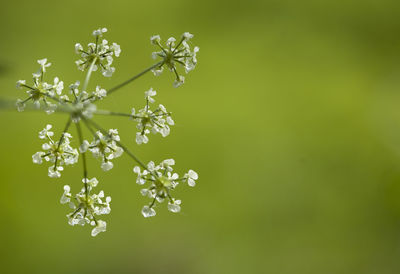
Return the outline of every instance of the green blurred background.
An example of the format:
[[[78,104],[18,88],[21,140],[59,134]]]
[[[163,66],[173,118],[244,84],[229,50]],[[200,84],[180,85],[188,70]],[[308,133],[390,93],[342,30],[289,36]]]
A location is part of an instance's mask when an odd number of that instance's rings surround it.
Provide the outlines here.
[[[111,80],[95,75],[90,83],[92,87],[97,83],[109,88],[153,64],[149,36],[159,33],[164,39],[189,31],[196,34],[192,44],[200,46],[198,67],[188,75],[183,88],[172,88],[172,75],[165,73],[158,79],[149,74],[116,93],[100,104],[101,108],[127,112],[143,105],[143,92],[152,86],[158,93],[156,100],[173,112],[176,124],[168,138],[152,135],[148,145],[137,146],[134,141],[134,125],[129,119],[102,117],[96,120],[106,127],[118,127],[124,142],[144,161],[174,158],[181,174],[190,168],[197,170],[201,178],[194,189],[181,185],[174,194],[183,200],[183,213],[175,215],[160,206],[156,218],[144,219],[139,211],[147,200],[141,196],[132,170],[134,163],[125,155],[115,161],[115,168],[107,173],[102,172],[97,161],[90,158],[89,175],[98,177],[103,190],[112,197],[112,213],[105,217],[108,231],[92,238],[88,227],[70,227],[65,216],[70,210],[59,203],[63,185],[68,183],[75,190],[80,188],[82,172],[80,164],[66,169],[60,180],[48,179],[46,166],[33,166],[30,156],[41,148],[37,133],[48,123],[54,124],[57,134],[61,132],[66,119],[62,114],[47,115],[41,112],[0,111],[1,138],[0,213],[0,273],[187,273],[194,274],[249,273],[306,274],[353,273],[400,273],[400,5],[398,1],[315,0],[203,1],[14,1],[2,1],[0,11],[0,97],[14,100],[23,93],[14,89],[16,80],[29,79],[38,66],[36,60],[46,57],[53,63],[48,75],[60,77],[68,85],[85,77],[75,66],[74,43],[79,42],[85,45],[90,41],[92,30],[104,26],[110,29],[105,38],[122,46],[122,55],[115,63],[117,69]]]

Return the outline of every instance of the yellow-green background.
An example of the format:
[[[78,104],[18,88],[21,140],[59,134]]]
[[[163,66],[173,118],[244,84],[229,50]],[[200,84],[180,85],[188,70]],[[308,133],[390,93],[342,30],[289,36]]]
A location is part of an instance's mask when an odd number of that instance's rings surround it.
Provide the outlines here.
[[[47,178],[47,165],[35,166],[30,156],[41,148],[37,132],[51,122],[59,135],[67,118],[61,114],[47,115],[41,112],[0,111],[0,273],[143,273],[200,274],[271,273],[275,274],[400,273],[400,5],[398,1],[344,0],[177,1],[2,1],[0,8],[0,88],[2,98],[15,99],[24,93],[14,89],[17,79],[31,79],[31,73],[37,70],[36,60],[47,57],[53,64],[49,69],[48,77],[58,76],[68,85],[85,77],[75,66],[74,43],[90,43],[92,29],[105,26],[110,29],[105,38],[122,46],[122,55],[114,62],[117,69],[111,80],[95,75],[90,83],[109,88],[152,64],[149,36],[159,33],[164,39],[189,31],[196,35],[192,42],[200,47],[198,67],[187,76],[187,83],[177,90],[172,87],[172,75],[165,73],[158,79],[149,74],[111,96],[98,107],[128,113],[131,107],[143,107],[143,92],[152,86],[158,93],[156,99],[173,112],[176,123],[169,137],[151,136],[149,145],[137,146],[134,141],[135,128],[133,122],[123,118],[100,117],[97,121],[106,127],[118,127],[123,141],[144,161],[175,158],[180,174],[191,168],[199,172],[200,178],[195,189],[181,184],[174,194],[183,200],[182,214],[173,215],[161,205],[155,218],[144,220],[139,211],[148,200],[141,197],[132,172],[133,162],[125,155],[115,161],[115,168],[107,173],[100,171],[98,162],[90,157],[89,176],[96,176],[100,182],[99,188],[112,196],[112,213],[104,218],[108,222],[107,231],[92,239],[89,227],[70,227],[65,216],[70,210],[59,203],[63,185],[70,184],[74,192],[81,187],[82,164],[66,168],[61,179]]]

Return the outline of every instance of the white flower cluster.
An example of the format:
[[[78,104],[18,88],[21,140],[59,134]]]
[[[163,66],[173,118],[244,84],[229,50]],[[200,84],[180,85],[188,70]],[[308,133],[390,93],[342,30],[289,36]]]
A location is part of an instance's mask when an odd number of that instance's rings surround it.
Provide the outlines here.
[[[74,97],[75,102],[83,103],[97,101],[97,100],[101,100],[107,96],[107,91],[99,86],[98,87],[97,85],[95,90],[89,93],[86,91],[79,91],[80,81],[76,81],[75,83],[70,85],[69,88],[70,88],[70,92]],[[65,98],[68,99],[69,101],[69,98]]]
[[[98,182],[96,178],[88,179],[86,161],[88,152],[101,161],[101,170],[108,171],[113,168],[114,159],[120,157],[124,152],[144,169],[134,167],[134,172],[138,174],[137,183],[141,185],[148,183],[147,188],[141,190],[142,195],[149,197],[153,199],[150,204],[143,207],[142,213],[146,218],[156,214],[154,207],[156,202],[160,203],[168,198],[168,210],[175,213],[181,210],[181,201],[172,197],[171,192],[180,182],[185,182],[194,187],[199,175],[191,169],[181,177],[172,171],[175,161],[171,159],[165,160],[157,166],[152,161],[146,166],[124,145],[120,141],[120,137],[117,129],[106,130],[92,120],[94,115],[103,115],[128,117],[137,123],[136,144],[148,143],[150,131],[165,137],[170,134],[170,126],[175,125],[170,112],[161,104],[151,109],[150,105],[155,103],[154,96],[158,93],[151,88],[145,92],[145,107],[137,111],[133,108],[131,113],[123,113],[97,109],[96,102],[104,99],[108,95],[148,72],[153,71],[154,75],[159,75],[165,66],[177,75],[173,86],[178,87],[184,82],[184,77],[179,75],[176,68],[177,64],[184,66],[186,73],[194,69],[197,63],[196,55],[199,49],[195,46],[192,50],[187,42],[194,36],[189,33],[184,33],[180,41],[175,45],[176,39],[169,38],[165,47],[161,46],[159,36],[153,36],[151,40],[153,44],[159,46],[161,51],[153,53],[154,58],[162,57],[162,60],[124,82],[107,90],[98,85],[89,88],[90,77],[93,71],[100,71],[106,77],[111,77],[115,69],[112,65],[114,56],[119,57],[121,50],[119,45],[115,43],[110,44],[102,37],[108,29],[100,28],[92,32],[95,39],[95,43],[89,43],[86,51],[79,42],[75,46],[75,52],[81,56],[76,63],[79,69],[86,72],[86,76],[82,86],[78,80],[67,88],[67,92],[63,93],[65,83],[55,76],[52,84],[45,82],[45,74],[51,65],[46,58],[37,61],[39,65],[39,70],[33,74],[33,83],[28,85],[25,79],[17,81],[17,88],[26,90],[28,97],[22,100],[18,99],[16,104],[18,111],[23,111],[28,102],[50,114],[56,111],[69,115],[68,121],[59,139],[55,139],[52,125],[48,124],[39,134],[39,138],[46,142],[42,145],[42,150],[33,155],[32,159],[35,164],[41,164],[45,161],[51,163],[48,169],[48,177],[59,178],[65,166],[77,163],[80,155],[83,166],[83,187],[79,193],[72,195],[70,185],[65,185],[63,194],[60,200],[61,204],[69,204],[74,211],[67,215],[71,226],[88,224],[93,226],[92,237],[106,230],[106,222],[98,219],[98,215],[110,214],[111,197],[105,197],[103,190],[96,194],[92,193],[93,188],[97,186]],[[72,136],[69,132],[71,123],[76,125],[79,143],[79,149],[75,149],[71,145]],[[82,125],[93,135],[93,142],[85,140]]]
[[[86,139],[80,147],[80,152],[83,153],[88,150],[92,152],[93,156],[102,160],[101,168],[105,171],[107,171],[113,168],[113,163],[110,161],[121,156],[123,152],[122,148],[118,146],[116,142],[119,142],[120,140],[117,129],[110,129],[107,135],[103,135],[102,132],[98,131],[95,133],[94,140],[90,144]]]
[[[170,126],[174,125],[174,121],[171,117],[171,113],[167,112],[166,108],[161,104],[160,104],[158,108],[153,111],[150,110],[149,103],[153,103],[156,101],[151,97],[156,95],[156,91],[151,88],[151,89],[145,92],[146,106],[140,110],[136,114],[135,108],[132,108],[132,118],[138,123],[136,128],[140,131],[136,133],[136,144],[148,143],[148,138],[147,133],[153,132],[154,134],[159,133],[164,137],[168,136],[170,132]]]
[[[58,77],[54,77],[54,84],[49,84],[43,81],[44,76],[47,67],[49,67],[52,63],[47,63],[47,59],[45,58],[37,61],[40,66],[39,70],[35,73],[33,73],[33,83],[31,86],[26,84],[26,80],[18,80],[16,86],[19,90],[24,88],[29,89],[25,92],[28,94],[28,98],[24,99],[25,100],[18,99],[16,104],[18,111],[23,111],[27,102],[31,100],[36,107],[39,108],[42,101],[46,111],[49,114],[53,113],[57,107],[57,105],[50,102],[48,98],[53,97],[56,95],[61,95],[64,87],[63,81],[60,81]]]
[[[70,192],[70,186],[65,184],[64,188],[64,192],[60,200],[61,204],[68,204],[74,211],[67,215],[69,221],[68,222],[71,226],[78,225],[84,226],[85,224],[89,224],[94,227],[91,233],[92,236],[96,236],[98,233],[106,231],[106,221],[98,220],[95,216],[108,214],[111,212],[110,203],[112,198],[108,196],[103,200],[105,196],[103,191],[101,191],[97,194],[91,194],[93,188],[97,186],[98,180],[95,178],[90,179],[84,178],[82,181],[84,185],[80,192],[73,196]]]
[[[113,56],[119,57],[121,50],[120,46],[116,43],[112,43],[112,45],[109,45],[107,40],[103,39],[101,42],[100,39],[107,30],[106,28],[103,28],[93,31],[93,36],[95,36],[95,43],[89,43],[86,52],[80,43],[75,44],[75,49],[76,53],[80,55],[81,59],[80,59],[75,62],[79,70],[83,71],[87,69],[93,65],[92,71],[97,71],[98,67],[100,67],[103,75],[106,77],[111,77],[115,70],[115,68],[111,66],[113,62]]]
[[[152,44],[158,46],[161,50],[152,53],[153,59],[162,58],[161,64],[156,68],[152,70],[155,76],[160,75],[163,71],[165,65],[170,71],[174,72],[176,78],[174,82],[174,87],[178,87],[182,85],[185,80],[184,76],[178,74],[176,67],[178,63],[183,66],[186,73],[194,69],[197,64],[197,58],[196,56],[200,48],[196,46],[192,50],[187,42],[194,36],[188,32],[185,32],[182,36],[179,42],[176,45],[176,40],[174,37],[170,37],[166,42],[165,46],[160,45],[161,39],[159,35],[155,35],[150,38]]]
[[[101,100],[107,96],[107,91],[99,86],[97,86],[95,91],[89,93],[85,91],[79,91],[80,82],[77,81],[69,86],[71,95],[72,93],[74,100],[72,106],[72,118],[75,123],[79,122],[82,117],[84,118],[91,119],[96,111],[98,107],[93,103],[98,100]],[[62,98],[67,101],[70,99],[66,96]]]
[[[152,161],[147,164],[147,169],[141,171],[139,166],[134,166],[133,172],[137,174],[137,178],[136,183],[140,185],[149,184],[148,187],[141,190],[141,194],[152,199],[152,201],[149,205],[145,205],[142,209],[142,213],[144,217],[151,217],[156,215],[155,206],[155,202],[161,203],[166,199],[168,199],[168,210],[174,213],[180,212],[181,208],[180,206],[181,200],[174,199],[171,195],[171,191],[175,189],[178,186],[179,182],[187,182],[189,186],[195,186],[195,182],[198,178],[198,174],[194,170],[190,170],[181,178],[177,173],[173,173],[173,167],[176,162],[172,159],[163,160],[157,167]]]
[[[33,163],[38,164],[42,164],[43,159],[48,162],[54,163],[54,165],[50,166],[48,170],[48,176],[52,178],[58,178],[62,176],[60,172],[64,169],[62,165],[72,165],[78,161],[79,154],[77,149],[73,149],[70,145],[70,138],[73,138],[69,133],[65,132],[59,141],[55,142],[51,137],[54,136],[54,132],[50,131],[52,125],[48,124],[43,130],[39,132],[39,139],[45,139],[47,142],[42,145],[42,149],[45,150],[35,153],[32,157]]]

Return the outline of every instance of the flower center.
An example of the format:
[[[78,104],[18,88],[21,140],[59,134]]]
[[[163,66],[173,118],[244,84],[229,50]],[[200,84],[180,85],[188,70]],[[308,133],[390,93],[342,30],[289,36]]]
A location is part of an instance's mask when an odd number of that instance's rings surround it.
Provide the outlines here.
[[[163,186],[166,187],[170,187],[172,185],[170,180],[166,177],[164,176],[162,176],[158,178],[158,182]]]

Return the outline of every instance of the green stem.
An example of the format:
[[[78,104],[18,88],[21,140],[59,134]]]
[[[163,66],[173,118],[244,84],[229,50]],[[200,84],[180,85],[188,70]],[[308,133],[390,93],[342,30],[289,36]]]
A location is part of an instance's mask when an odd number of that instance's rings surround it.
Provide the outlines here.
[[[59,141],[58,140],[57,150],[59,149],[64,138],[65,133],[66,133],[69,128],[72,121],[71,117],[69,117],[69,118],[62,134]],[[55,163],[54,166],[56,170],[57,167],[58,158],[56,155]]]
[[[104,115],[117,116],[121,116],[135,118],[141,118],[138,116],[127,113],[123,113],[115,112],[104,110],[98,110],[93,113],[96,115]]]
[[[163,61],[161,61],[157,63],[148,68],[136,75],[127,80],[120,84],[108,90],[107,91],[107,95],[108,95],[123,87],[128,84],[142,76],[153,69],[160,66],[165,62]]]
[[[86,75],[85,81],[82,87],[82,91],[88,91],[86,90],[91,76],[91,74],[93,70],[93,68],[97,60],[97,57],[95,57],[92,62],[90,66]]]
[[[88,178],[87,173],[88,175],[87,169],[86,156],[86,152],[83,152],[82,154],[81,152],[83,164],[83,174],[84,180],[86,180],[84,184],[85,189],[85,193],[86,199],[87,201],[88,195],[88,189],[87,184]],[[83,144],[83,136],[80,124],[80,122],[79,121],[76,125],[77,130],[80,144]]]

